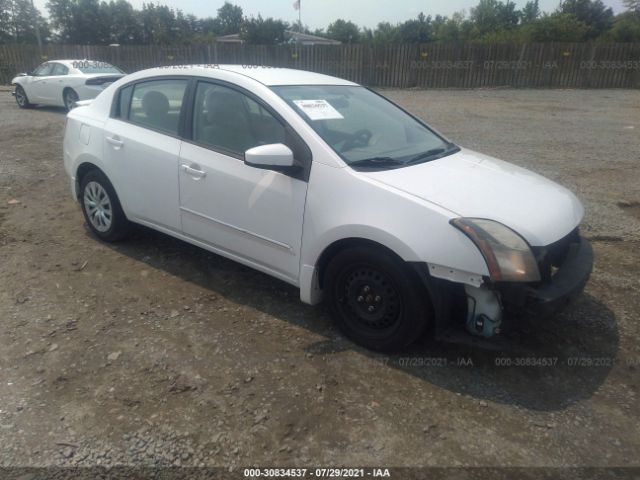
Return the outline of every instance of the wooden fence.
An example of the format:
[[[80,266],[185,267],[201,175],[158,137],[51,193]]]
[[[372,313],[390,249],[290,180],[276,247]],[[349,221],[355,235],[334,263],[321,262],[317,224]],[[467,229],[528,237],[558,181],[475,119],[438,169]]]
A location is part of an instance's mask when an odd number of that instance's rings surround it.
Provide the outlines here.
[[[310,46],[286,45],[273,46],[226,44],[213,44],[204,45],[176,46],[167,47],[152,45],[115,47],[80,45],[46,45],[41,48],[28,45],[0,45],[0,84],[8,84],[16,73],[30,70],[45,60],[84,58],[109,62],[131,72],[155,66],[203,63],[208,64],[232,63],[245,65],[249,68],[258,65],[295,68],[314,71],[349,79],[362,84],[379,87],[464,88],[492,87],[549,88],[640,88],[640,43],[547,43],[525,44],[433,44]]]

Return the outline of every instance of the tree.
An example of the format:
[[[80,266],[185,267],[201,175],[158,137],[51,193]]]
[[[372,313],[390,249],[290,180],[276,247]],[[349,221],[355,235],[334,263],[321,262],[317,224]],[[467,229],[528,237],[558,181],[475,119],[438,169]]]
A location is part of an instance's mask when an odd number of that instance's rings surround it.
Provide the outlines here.
[[[51,26],[56,30],[56,38],[65,42],[70,42],[72,39],[72,32],[73,28],[71,24],[73,16],[74,4],[73,0],[49,0],[46,5],[49,12]]]
[[[377,26],[375,30],[371,32],[371,39],[374,43],[381,44],[396,43],[398,36],[398,27],[392,25],[388,22],[380,22]]]
[[[527,24],[532,22],[536,20],[540,15],[539,0],[531,0],[533,1],[528,1],[520,12],[520,24]]]
[[[219,23],[220,33],[221,35],[236,34],[240,32],[244,20],[242,7],[236,6],[226,1],[223,6],[218,9],[217,14],[218,12],[217,18]]]
[[[572,15],[579,21],[587,25],[588,29],[584,39],[588,40],[593,39],[599,36],[607,30],[611,28],[613,21],[613,12],[611,8],[604,5],[601,0],[564,0],[560,6],[559,12]]]
[[[602,39],[617,42],[640,42],[640,13],[636,13],[632,11],[628,11],[616,16],[612,29],[606,33]]]
[[[256,18],[252,18],[244,22],[242,27],[241,34],[242,38],[248,43],[253,44],[271,45],[281,43],[285,41],[285,31],[288,25],[285,22],[271,18],[263,19],[260,15]]]
[[[125,0],[112,0],[108,4],[103,2],[102,7],[108,20],[108,33],[107,35],[109,43],[126,44],[138,43],[142,42],[142,37],[138,20],[137,13],[129,2]]]
[[[589,28],[585,23],[580,21],[574,16],[569,14],[557,12],[549,15],[544,15],[534,22],[527,26],[527,32],[531,41],[538,42],[558,41],[561,42],[579,42],[584,40]]]
[[[397,40],[401,43],[427,43],[433,40],[433,29],[431,23],[431,16],[427,17],[421,12],[416,20],[409,20],[401,24],[398,29]]]
[[[517,26],[519,19],[519,13],[515,9],[515,3],[508,1],[504,3],[498,0],[480,0],[479,4],[471,10],[470,18],[479,35],[481,35],[511,28]]]
[[[61,42],[84,44],[101,44],[108,41],[110,25],[105,3],[101,4],[96,0],[49,0],[47,7],[49,11],[52,26],[56,29],[58,38]]]
[[[0,0],[0,43],[10,42],[11,38],[10,16],[11,6],[11,0]]]
[[[328,26],[326,35],[330,38],[337,40],[343,43],[358,43],[360,40],[360,31],[358,26],[350,21],[346,21],[342,19],[336,20]]]
[[[13,41],[16,43],[37,43],[39,36],[47,38],[48,34],[47,23],[37,8],[35,8],[31,0],[13,0],[11,24],[13,32]]]
[[[0,43],[37,43],[39,36],[46,39],[49,35],[47,23],[37,8],[35,8],[31,0],[0,0]]]
[[[636,13],[634,14],[640,15],[640,0],[623,0],[623,3],[629,12]]]
[[[178,28],[176,25],[176,19],[174,11],[165,5],[144,4],[140,15],[142,22],[142,32],[143,42],[147,43],[162,44],[168,44],[175,43],[178,37]]]

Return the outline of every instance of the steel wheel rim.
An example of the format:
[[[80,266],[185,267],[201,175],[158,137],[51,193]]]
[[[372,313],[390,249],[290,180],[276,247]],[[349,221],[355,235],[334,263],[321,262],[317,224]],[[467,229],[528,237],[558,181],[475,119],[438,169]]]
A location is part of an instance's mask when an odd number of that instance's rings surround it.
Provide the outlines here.
[[[403,311],[403,302],[401,293],[393,281],[388,275],[371,265],[362,264],[350,267],[344,272],[338,285],[338,304],[342,315],[349,327],[368,336],[386,336],[399,326]]]
[[[74,108],[76,103],[78,100],[78,95],[73,92],[70,91],[65,94],[65,103],[68,110],[70,110]]]
[[[84,193],[84,203],[85,211],[90,222],[93,227],[100,232],[105,232],[109,230],[112,224],[113,216],[112,204],[106,191],[100,183],[92,181],[85,186]]]
[[[23,88],[17,88],[15,92],[15,95],[17,103],[21,106],[23,106],[25,103],[25,95],[22,89]]]

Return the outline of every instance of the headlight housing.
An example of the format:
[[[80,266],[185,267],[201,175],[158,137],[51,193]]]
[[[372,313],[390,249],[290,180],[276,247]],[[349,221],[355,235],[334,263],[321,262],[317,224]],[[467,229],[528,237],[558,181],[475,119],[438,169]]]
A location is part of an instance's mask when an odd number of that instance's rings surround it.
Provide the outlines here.
[[[495,281],[524,282],[535,282],[541,279],[537,263],[529,245],[521,236],[511,229],[500,223],[492,220],[475,218],[454,218],[450,223],[467,235],[481,252],[487,264],[490,274],[490,280]]]

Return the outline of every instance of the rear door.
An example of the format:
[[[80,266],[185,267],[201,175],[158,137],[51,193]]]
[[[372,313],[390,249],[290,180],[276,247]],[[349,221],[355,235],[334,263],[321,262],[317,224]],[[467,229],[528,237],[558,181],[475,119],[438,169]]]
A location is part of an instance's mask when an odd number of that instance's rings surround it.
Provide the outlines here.
[[[302,172],[308,172],[312,155],[304,143],[277,115],[258,99],[239,89],[207,81],[199,81],[196,86],[190,124],[190,139],[184,142],[180,154],[180,207],[183,231],[187,235],[214,248],[219,252],[295,284],[298,280],[303,217],[307,186],[304,174],[296,176],[252,167],[244,164],[244,151],[259,145],[283,143],[291,148]]]
[[[104,155],[110,170],[108,174],[112,179],[126,214],[130,219],[140,223],[179,233],[180,229],[178,178],[178,157],[181,145],[180,135],[182,120],[184,99],[189,79],[173,77],[141,81],[123,88],[119,91],[116,108],[104,127]]]

